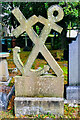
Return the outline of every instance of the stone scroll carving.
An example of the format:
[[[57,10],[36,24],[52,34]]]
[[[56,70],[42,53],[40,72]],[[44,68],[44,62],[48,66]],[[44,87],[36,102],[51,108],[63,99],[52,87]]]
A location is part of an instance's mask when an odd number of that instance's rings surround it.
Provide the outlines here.
[[[13,50],[13,58],[14,62],[19,70],[20,70],[20,71],[23,75],[23,73],[24,69],[23,71],[24,66],[21,60],[19,55],[20,51],[20,47],[15,47]]]
[[[62,32],[63,28],[56,24],[56,22],[58,22],[63,19],[64,13],[61,7],[57,5],[54,5],[50,7],[47,12],[48,18],[48,19],[45,18],[39,15],[38,17],[35,15],[31,16],[27,21],[26,19],[23,15],[19,9],[20,8],[15,8],[12,12],[20,24],[20,26],[18,26],[15,30],[14,28],[13,35],[17,37],[24,32],[26,32],[34,44],[35,44],[31,52],[31,54],[30,54],[26,63],[24,67],[23,63],[21,61],[19,56],[18,53],[20,49],[21,48],[17,48],[19,47],[13,49],[14,61],[19,70],[21,71],[22,75],[28,76],[32,72],[34,72],[31,69],[32,65],[38,54],[40,52],[44,57],[50,66],[54,71],[58,77],[62,75],[63,73],[62,69],[60,67],[57,62],[56,62],[54,58],[48,50],[45,45],[45,42],[51,30],[52,29],[60,33]],[[40,36],[38,36],[34,30],[32,28],[33,25],[37,23],[38,22],[39,22],[45,25],[44,26],[44,27],[41,32]],[[58,15],[56,17],[52,15],[54,11],[58,11]]]

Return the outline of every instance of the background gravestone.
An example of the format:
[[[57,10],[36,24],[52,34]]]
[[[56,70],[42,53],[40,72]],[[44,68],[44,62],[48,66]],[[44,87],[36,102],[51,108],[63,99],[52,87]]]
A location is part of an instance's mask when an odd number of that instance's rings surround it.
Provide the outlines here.
[[[80,100],[80,31],[77,36],[76,41],[72,41],[71,45],[70,43],[69,46],[69,86],[67,88],[67,95],[66,96],[68,100]]]

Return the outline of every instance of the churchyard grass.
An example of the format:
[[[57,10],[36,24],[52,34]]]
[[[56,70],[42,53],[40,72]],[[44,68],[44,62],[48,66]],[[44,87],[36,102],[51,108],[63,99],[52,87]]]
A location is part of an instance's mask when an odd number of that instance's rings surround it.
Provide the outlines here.
[[[52,114],[48,114],[50,113],[43,115],[45,114],[39,115],[22,115],[18,118],[76,118],[80,119],[80,105],[79,105],[75,107],[69,107],[69,105],[68,104],[64,104],[64,116],[57,117],[59,116]],[[0,119],[5,118],[17,118],[17,117],[13,115],[13,108],[10,109],[10,106],[9,106],[7,111],[3,112],[5,111],[0,111]]]

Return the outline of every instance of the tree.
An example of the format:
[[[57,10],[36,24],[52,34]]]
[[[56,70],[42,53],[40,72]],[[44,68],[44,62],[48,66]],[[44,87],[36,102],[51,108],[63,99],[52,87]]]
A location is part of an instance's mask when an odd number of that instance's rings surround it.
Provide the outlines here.
[[[54,4],[58,4],[58,5],[62,6],[62,7],[64,11],[64,15],[65,15],[63,19],[63,20],[58,23],[56,24],[58,24],[64,28],[64,29],[61,35],[59,33],[59,39],[61,39],[61,47],[62,45],[61,49],[64,48],[65,45],[65,48],[67,43],[65,41],[67,29],[68,27],[72,27],[72,29],[75,25],[79,30],[79,23],[80,25],[78,13],[79,12],[80,2],[55,2],[57,3],[53,2],[8,2],[6,3],[2,2],[3,13],[7,13],[9,15],[5,15],[3,18],[3,21],[6,25],[7,26],[9,25],[10,27],[13,26],[13,28],[16,28],[19,24],[15,17],[13,16],[11,12],[15,7],[19,7],[19,8],[22,12],[26,18],[27,19],[33,15],[34,15],[34,14],[38,16],[39,15],[43,16],[43,17],[47,18],[47,10],[50,6]]]
[[[11,22],[13,18],[14,21],[14,19],[12,15],[11,12],[15,7],[19,7],[22,12],[27,19],[34,14],[36,14],[38,16],[39,14],[47,18],[47,12],[46,12],[49,7],[54,4],[57,4],[63,7],[64,12],[65,16],[64,19],[66,24],[69,25],[70,21],[72,22],[72,27],[76,25],[78,24],[76,23],[79,23],[78,15],[80,2],[56,2],[58,3],[52,2],[44,2],[46,3],[42,2],[37,3],[39,2],[8,2],[6,3],[2,2],[2,9],[3,13],[7,13],[9,15],[5,15],[3,19],[3,23],[4,21],[6,25],[7,23],[14,26],[13,22]],[[6,20],[7,18],[7,22]]]

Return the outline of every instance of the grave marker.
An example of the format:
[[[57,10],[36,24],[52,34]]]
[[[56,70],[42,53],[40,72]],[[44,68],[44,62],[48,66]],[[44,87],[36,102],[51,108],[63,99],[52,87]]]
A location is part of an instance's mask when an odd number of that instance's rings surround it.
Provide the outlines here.
[[[7,63],[6,57],[9,57],[9,53],[5,52],[0,52],[0,70],[1,68],[0,73],[0,82],[5,82],[9,80],[8,66]]]
[[[34,15],[27,20],[26,19],[18,8],[14,9],[12,12],[17,19],[20,23],[20,27],[19,25],[13,32],[13,34],[17,37],[21,34],[26,31],[26,32],[35,45],[34,46],[31,52],[25,65],[25,67],[23,64],[20,59],[20,57],[18,53],[20,50],[20,48],[19,47],[15,47],[13,50],[13,57],[15,65],[16,65],[21,72],[22,74],[22,76],[16,76],[15,79],[15,97],[16,95],[15,102],[15,112],[16,116],[18,116],[22,114],[38,114],[43,113],[43,114],[48,112],[53,113],[60,114],[64,114],[64,103],[63,99],[64,89],[64,78],[62,69],[60,67],[46,47],[45,44],[44,44],[51,30],[52,29],[53,29],[60,33],[62,32],[62,30],[64,29],[55,23],[63,19],[64,13],[61,7],[56,5],[52,5],[48,10],[48,19],[43,18],[45,17],[39,16],[38,17]],[[44,69],[38,70],[32,70],[31,68],[33,63],[37,56],[38,56],[39,52],[42,54],[48,63],[49,64],[48,66],[44,66]],[[45,25],[41,32],[40,36],[38,36],[34,30],[32,28],[33,25],[37,23],[38,22],[39,22]],[[46,71],[49,69],[49,65],[52,68],[55,73],[56,73],[57,77],[56,77],[52,75],[45,75],[41,76],[42,72]],[[55,11],[58,11],[58,13],[57,17],[53,16],[53,12]],[[42,98],[39,97],[41,96]]]
[[[69,86],[67,88],[66,96],[68,100],[78,100],[79,103],[80,101],[80,46],[79,48],[80,42],[80,31],[77,36],[76,41],[72,41],[71,45],[70,43],[69,46]]]

